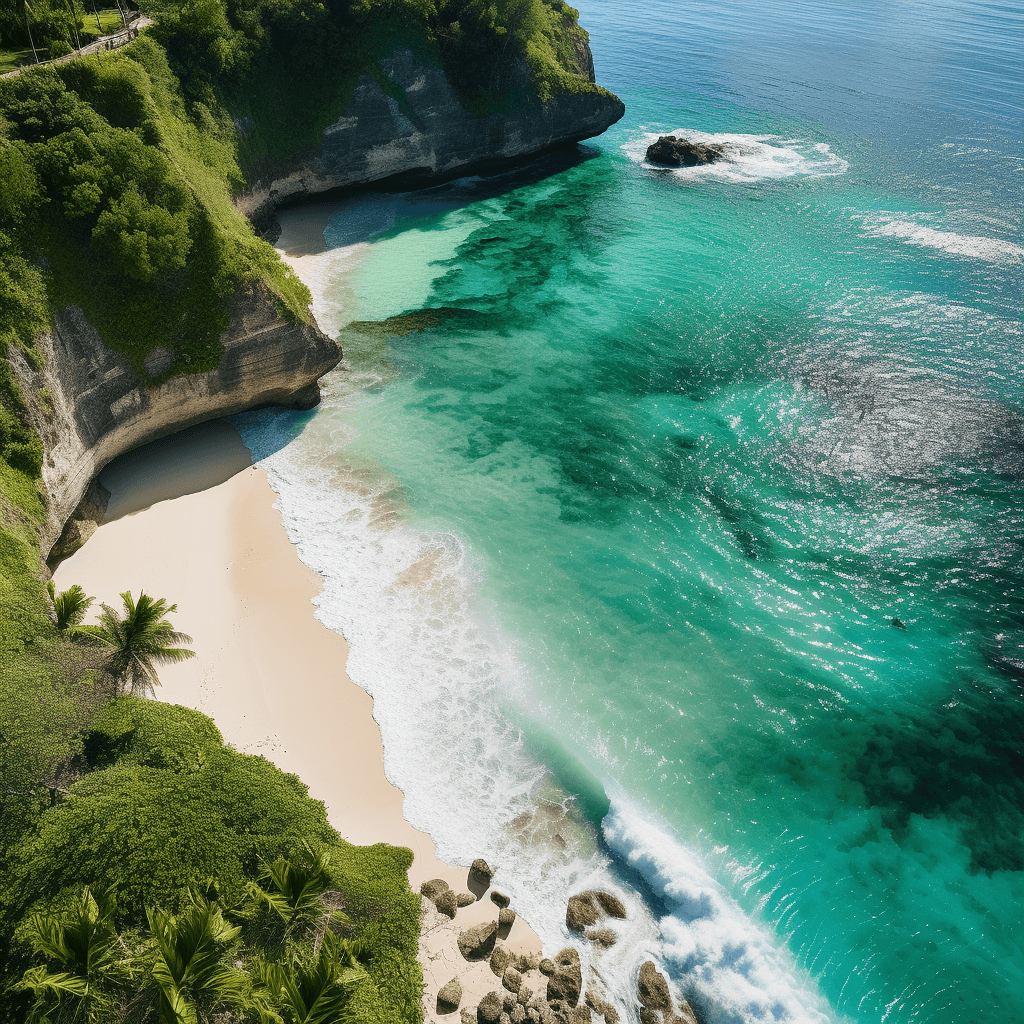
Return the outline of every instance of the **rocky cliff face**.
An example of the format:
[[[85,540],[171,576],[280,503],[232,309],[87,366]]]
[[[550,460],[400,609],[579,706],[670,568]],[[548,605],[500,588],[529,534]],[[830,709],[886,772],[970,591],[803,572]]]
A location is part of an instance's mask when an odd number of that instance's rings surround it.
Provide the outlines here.
[[[45,366],[36,373],[18,352],[10,357],[30,409],[31,422],[44,443],[43,481],[48,497],[48,518],[40,544],[44,553],[50,552],[85,496],[95,476],[113,458],[140,445],[205,420],[270,403],[309,409],[319,400],[318,378],[335,366],[342,355],[338,344],[309,324],[286,322],[279,313],[273,295],[257,286],[237,296],[230,324],[222,339],[224,353],[215,371],[173,377],[156,386],[146,386],[121,354],[109,350],[78,307],[63,307],[56,312],[54,330],[43,339]],[[84,538],[79,527],[72,521],[69,547]]]
[[[497,168],[557,146],[597,136],[624,116],[624,104],[611,94],[596,91],[554,96],[546,104],[534,99],[511,111],[480,116],[468,113],[442,69],[423,64],[411,51],[399,49],[380,65],[393,88],[389,96],[378,82],[363,74],[350,98],[344,115],[324,130],[320,149],[297,162],[293,171],[270,182],[259,183],[239,202],[244,212],[257,222],[273,207],[318,193],[397,178],[416,184]],[[583,43],[578,58],[580,73],[591,82],[595,81],[591,50]]]

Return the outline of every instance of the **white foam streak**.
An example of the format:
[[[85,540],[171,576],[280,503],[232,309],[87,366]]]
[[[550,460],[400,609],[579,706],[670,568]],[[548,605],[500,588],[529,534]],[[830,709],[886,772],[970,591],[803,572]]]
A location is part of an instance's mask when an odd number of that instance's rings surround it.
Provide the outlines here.
[[[680,129],[670,132],[644,132],[625,143],[621,149],[635,162],[683,181],[691,181],[708,178],[738,183],[795,177],[816,177],[840,175],[848,171],[848,161],[833,153],[827,143],[782,138],[778,136],[731,133],[708,133],[687,129]],[[725,159],[711,164],[694,167],[669,169],[646,161],[646,149],[664,133],[706,144],[720,144],[725,146]]]
[[[982,236],[966,235],[938,229],[893,215],[869,215],[864,217],[863,224],[865,234],[869,237],[880,238],[896,238],[920,247],[935,249],[953,255],[995,263],[1019,262],[1024,259],[1024,248],[1006,240]]]
[[[697,1006],[707,1024],[745,1024],[786,1021],[795,1024],[820,1024],[835,1019],[810,977],[795,964],[791,955],[768,930],[747,916],[704,867],[697,856],[625,804],[616,800],[603,826],[610,847],[640,873],[671,910],[661,921],[661,956],[671,976],[683,979],[683,994]]]

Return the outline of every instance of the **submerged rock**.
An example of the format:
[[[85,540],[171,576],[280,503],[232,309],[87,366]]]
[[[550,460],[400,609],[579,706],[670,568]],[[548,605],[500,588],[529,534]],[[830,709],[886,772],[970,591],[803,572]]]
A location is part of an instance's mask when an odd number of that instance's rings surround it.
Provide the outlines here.
[[[586,933],[586,937],[592,944],[600,949],[605,950],[614,946],[617,941],[617,936],[614,930],[607,928],[591,928]]]
[[[587,1006],[591,1008],[594,1013],[601,1016],[605,1019],[606,1024],[618,1024],[620,1018],[618,1012],[611,1004],[594,993],[588,991],[585,997],[585,1002]]]
[[[673,136],[662,136],[647,149],[646,157],[649,162],[669,167],[687,167],[705,165],[723,159],[725,150],[723,145],[699,143]]]

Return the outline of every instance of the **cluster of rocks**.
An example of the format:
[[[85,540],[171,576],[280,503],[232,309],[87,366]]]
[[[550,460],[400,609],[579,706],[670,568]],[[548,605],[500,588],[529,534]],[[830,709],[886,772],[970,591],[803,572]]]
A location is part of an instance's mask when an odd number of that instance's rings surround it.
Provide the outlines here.
[[[486,961],[501,987],[487,993],[474,1008],[461,1008],[461,1024],[597,1024],[602,1017],[605,1024],[619,1024],[620,1014],[595,988],[584,991],[584,979],[579,950],[568,946],[551,959],[515,953],[501,944],[515,919],[508,896],[493,890],[489,899],[498,909],[498,920],[487,921],[460,931],[457,942],[462,957],[469,962]],[[626,919],[626,909],[619,897],[605,891],[587,890],[569,898],[566,913],[567,929],[587,937],[599,952],[616,942],[614,929],[595,927],[603,918]],[[694,1013],[685,999],[675,1006],[666,979],[651,960],[640,967],[637,988],[641,1024],[698,1024]],[[474,896],[456,893],[441,879],[422,884],[421,891],[442,912],[454,917],[458,908],[474,901]],[[462,1002],[463,988],[457,976],[441,988],[436,999],[438,1014],[455,1014]],[[477,859],[471,868],[467,885],[479,900],[489,888],[493,873],[487,863]],[[530,978],[534,971],[541,977]]]
[[[646,152],[646,158],[649,162],[670,167],[688,167],[705,165],[723,159],[725,155],[725,147],[720,144],[706,144],[672,136],[661,136],[658,140],[650,145]]]

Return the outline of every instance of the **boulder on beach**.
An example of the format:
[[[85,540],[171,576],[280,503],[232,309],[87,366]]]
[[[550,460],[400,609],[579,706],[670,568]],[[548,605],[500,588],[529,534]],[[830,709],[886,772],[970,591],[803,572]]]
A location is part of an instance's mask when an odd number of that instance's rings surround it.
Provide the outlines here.
[[[502,984],[504,988],[513,993],[517,994],[522,984],[522,977],[519,971],[511,966],[507,968],[502,977]]]
[[[479,1024],[497,1024],[503,1009],[502,999],[499,993],[495,991],[491,991],[482,998],[477,1008],[477,1017]]]
[[[456,896],[456,902],[458,907],[462,908],[471,905],[476,902],[475,897],[468,893],[458,893]]]
[[[491,891],[490,898],[493,903],[501,909],[509,907],[510,903],[509,897],[497,891]]]
[[[463,993],[461,982],[456,976],[440,989],[437,996],[437,1012],[441,1014],[454,1012],[459,1006]]]
[[[457,940],[459,949],[466,960],[475,961],[486,959],[491,955],[496,941],[498,927],[496,922],[484,922],[461,932]]]
[[[492,972],[498,977],[502,977],[506,969],[512,961],[513,957],[509,950],[503,946],[499,946],[494,949],[489,961]]]
[[[649,162],[670,167],[689,167],[709,164],[722,159],[725,151],[724,146],[717,144],[705,144],[671,136],[663,136],[647,148],[646,158]]]
[[[451,890],[449,884],[441,878],[424,881],[420,887],[420,893],[434,903],[441,893]]]
[[[516,918],[516,913],[509,908],[505,907],[499,911],[498,920],[499,929],[507,932],[512,926]]]
[[[579,955],[576,949],[568,947],[557,954],[553,959],[554,972],[548,977],[547,992],[547,1002],[565,1001],[571,1008],[578,1003],[582,987],[582,974]]]
[[[485,860],[478,858],[472,864],[469,873],[469,881],[482,884],[485,889],[489,886],[494,873]]]
[[[453,919],[456,915],[458,907],[457,894],[449,888],[439,893],[433,901],[438,911]]]

